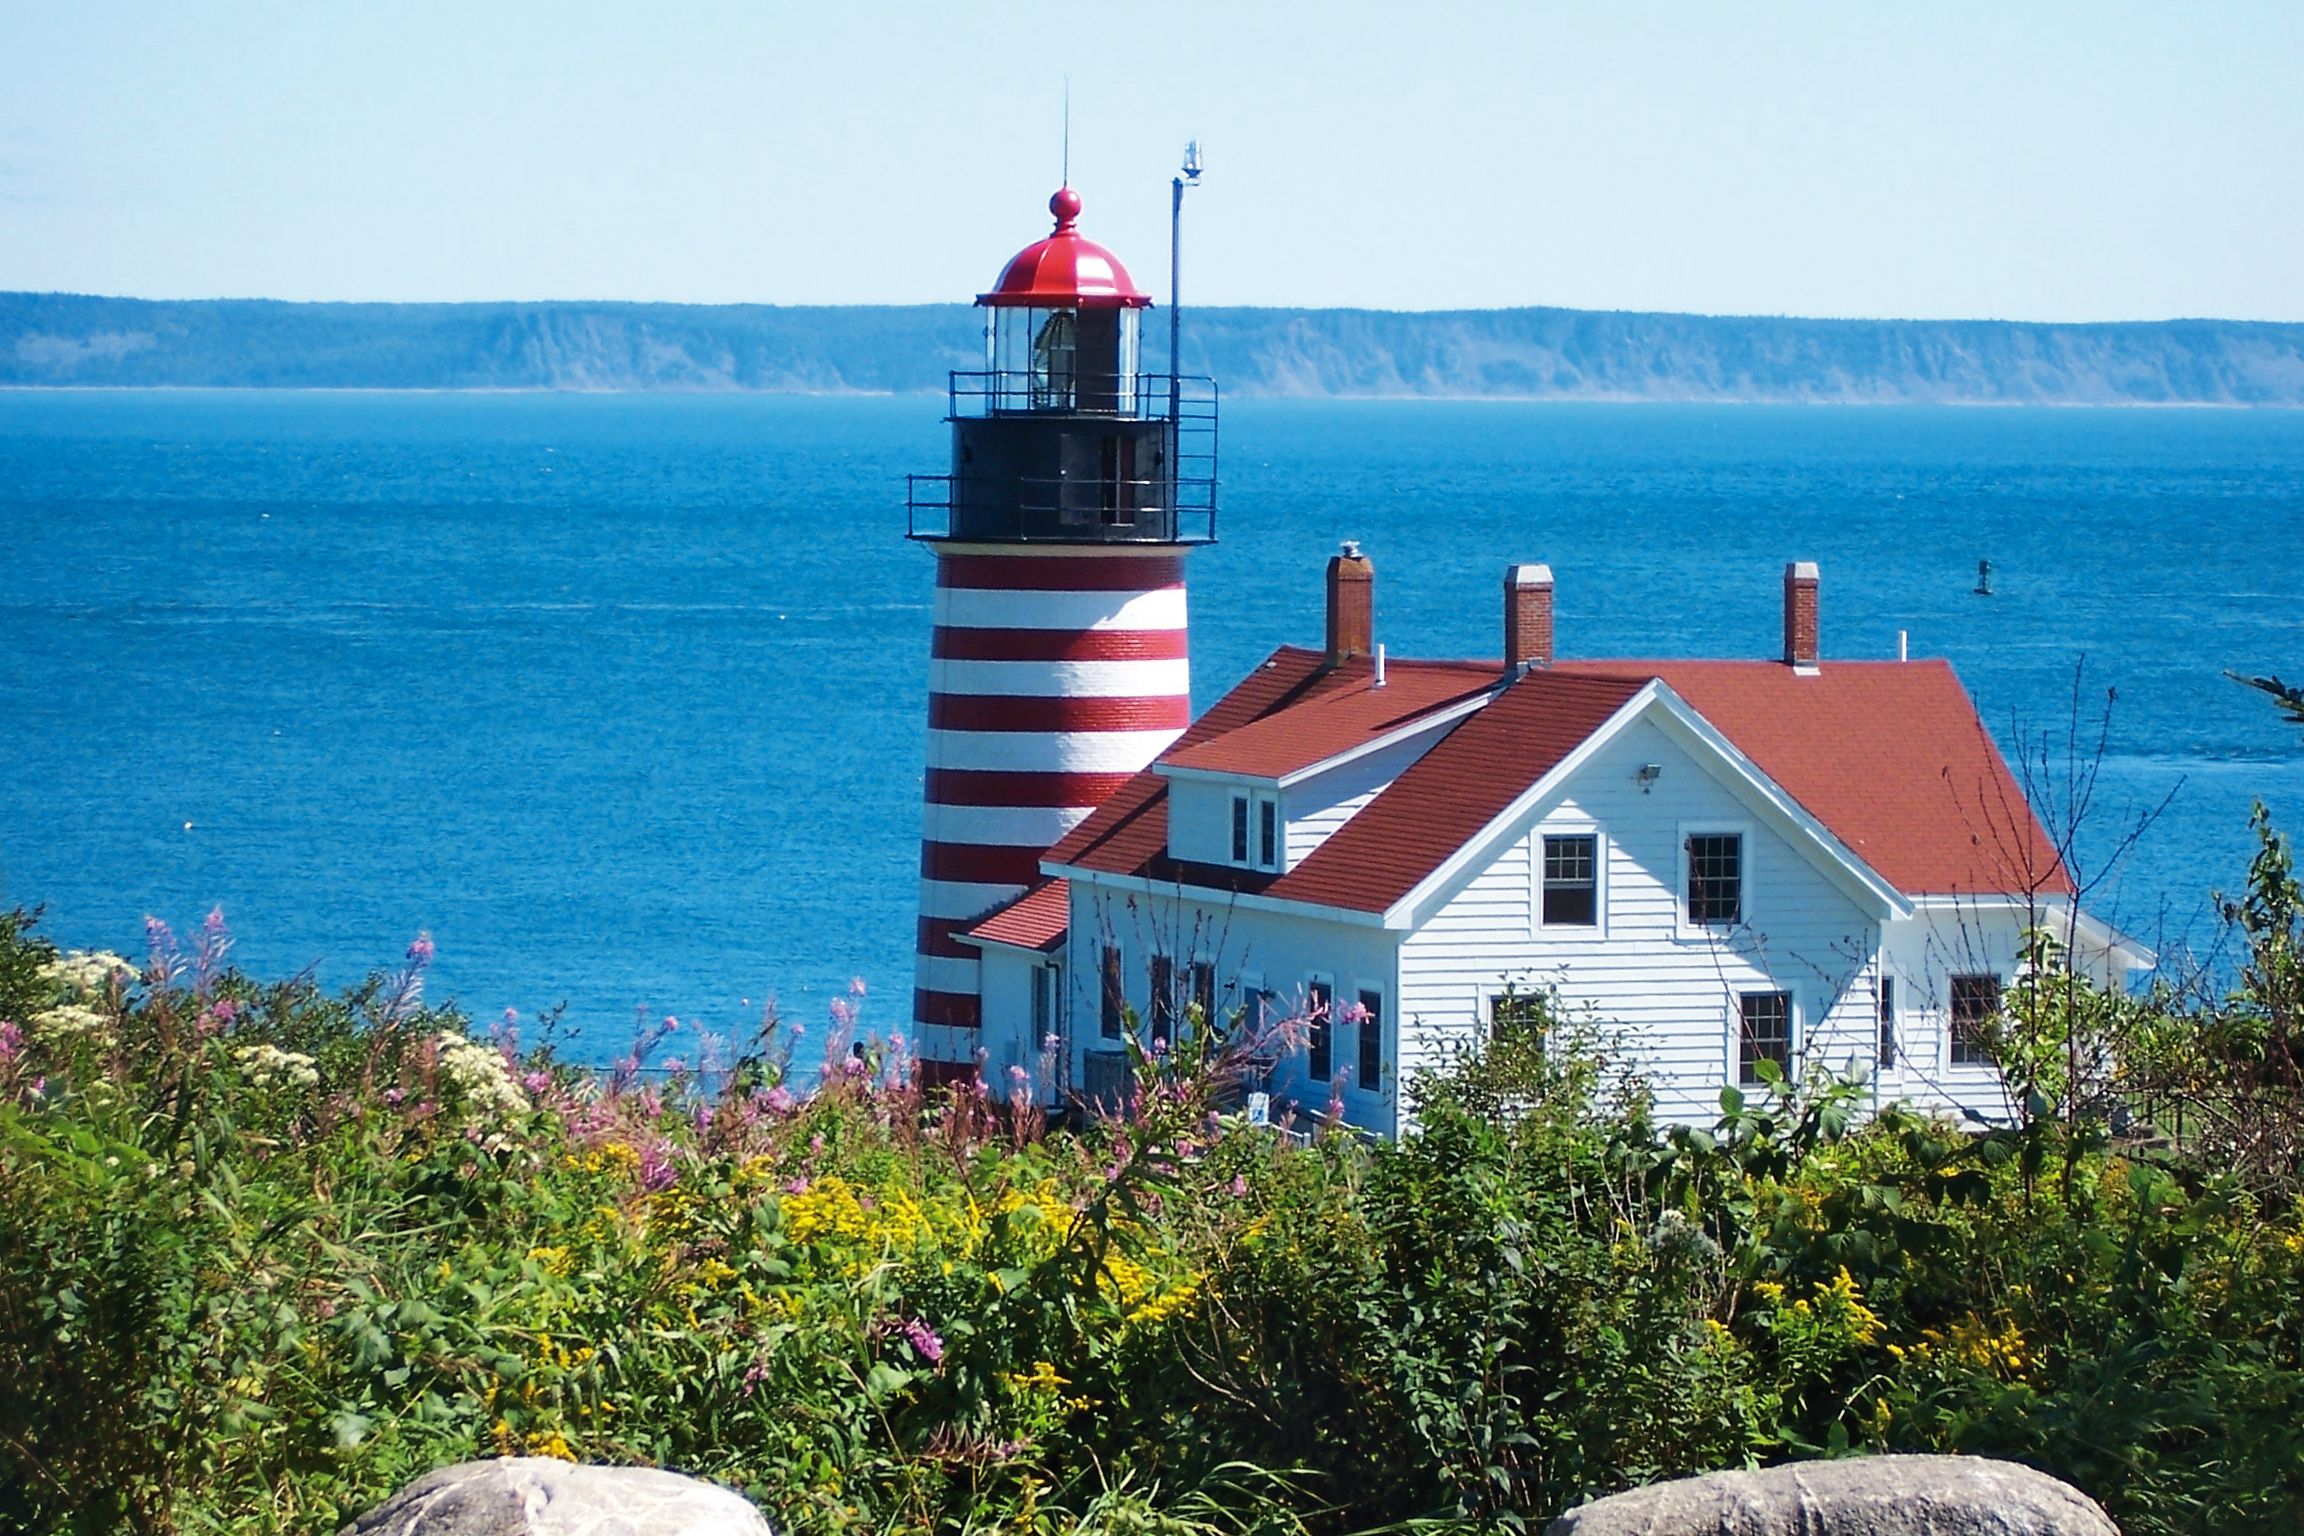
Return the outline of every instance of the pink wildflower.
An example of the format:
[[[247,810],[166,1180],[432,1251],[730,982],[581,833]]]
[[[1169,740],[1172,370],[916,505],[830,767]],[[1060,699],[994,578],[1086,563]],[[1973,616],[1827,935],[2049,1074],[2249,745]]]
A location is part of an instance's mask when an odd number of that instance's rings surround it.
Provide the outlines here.
[[[672,1186],[677,1181],[677,1173],[668,1156],[668,1147],[664,1142],[651,1140],[642,1150],[638,1174],[639,1187],[646,1193],[657,1193]]]
[[[769,1090],[765,1098],[766,1107],[771,1114],[782,1115],[787,1114],[794,1108],[796,1101],[793,1095],[786,1089],[780,1085]]]
[[[849,985],[849,992],[851,996],[861,998],[867,996],[867,986],[864,978],[859,975],[853,977]]]
[[[21,1052],[24,1036],[21,1027],[12,1021],[0,1021],[0,1065],[11,1064]]]
[[[431,964],[437,947],[427,931],[421,931],[408,947],[406,953],[406,958],[411,966],[420,969]]]
[[[220,1025],[228,1026],[237,1018],[240,1006],[230,998],[222,998],[213,1003],[209,1011]]]
[[[522,1079],[523,1086],[531,1095],[540,1095],[552,1086],[552,1079],[550,1073],[543,1070],[534,1070],[525,1074]]]
[[[766,1358],[762,1357],[755,1360],[748,1368],[742,1380],[741,1394],[748,1397],[766,1380],[769,1374],[769,1366]]]
[[[1235,1174],[1227,1187],[1228,1193],[1235,1198],[1240,1198],[1245,1196],[1247,1192],[1247,1185],[1243,1174]]]
[[[805,1194],[809,1187],[809,1182],[805,1177],[796,1176],[785,1183],[784,1188],[785,1193],[793,1195]]]
[[[405,1098],[404,1090],[396,1086],[387,1089],[383,1096],[386,1103],[391,1106],[398,1106]]]
[[[944,1341],[922,1320],[916,1318],[905,1321],[903,1331],[917,1353],[932,1366],[940,1364],[944,1354]]]

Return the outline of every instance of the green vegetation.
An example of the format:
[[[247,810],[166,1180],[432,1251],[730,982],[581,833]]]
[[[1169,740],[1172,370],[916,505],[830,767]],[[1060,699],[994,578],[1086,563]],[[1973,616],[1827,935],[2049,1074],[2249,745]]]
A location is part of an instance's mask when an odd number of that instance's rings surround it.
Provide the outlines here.
[[[1443,312],[1192,307],[1184,335],[1184,367],[1242,395],[1897,403],[2304,404],[2304,324],[2216,320],[2063,324],[1941,320],[1853,320],[1586,311],[1549,307]],[[0,385],[283,388],[942,392],[948,370],[982,367],[981,314],[962,303],[903,306],[694,305],[651,303],[312,304],[254,300],[155,301],[63,294],[0,293]]]
[[[652,1041],[600,1074],[486,1040],[420,995],[428,946],[344,998],[234,973],[219,918],[185,952],[156,924],[147,963],[52,950],[21,913],[1,920],[0,1177],[0,1522],[25,1531],[328,1530],[433,1465],[503,1451],[660,1463],[738,1485],[794,1530],[1349,1530],[1417,1518],[1527,1527],[1586,1494],[1695,1469],[1884,1449],[1949,1449],[2017,1457],[2076,1481],[2133,1532],[2292,1530],[2304,1519],[2304,1212],[2291,1130],[2304,1119],[2291,1053],[2304,999],[2304,909],[2284,844],[2266,827],[2248,895],[2229,907],[2247,958],[2238,991],[2200,1004],[2104,999],[2052,972],[2012,990],[1998,1040],[2027,1083],[2023,1124],[1980,1136],[1897,1112],[1862,1124],[1851,1086],[1822,1080],[1724,1100],[1717,1127],[1662,1132],[1574,1023],[1535,1003],[1505,1039],[1424,1092],[1421,1136],[1386,1147],[1322,1126],[1300,1140],[1228,1116],[1230,1073],[1258,1049],[1189,1018],[1172,1050],[1141,1058],[1131,1113],[1075,1132],[1044,1131],[1025,1095],[922,1098],[898,1050],[830,1048],[803,1069],[788,1031],[728,1070],[643,1071]],[[2111,1037],[2106,1053],[2047,1048],[2074,1033]]]

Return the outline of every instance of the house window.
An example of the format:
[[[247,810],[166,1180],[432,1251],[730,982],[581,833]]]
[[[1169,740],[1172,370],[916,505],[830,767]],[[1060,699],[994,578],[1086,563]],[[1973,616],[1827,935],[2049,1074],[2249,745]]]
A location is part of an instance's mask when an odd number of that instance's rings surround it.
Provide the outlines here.
[[[1784,1075],[1789,1076],[1791,1063],[1791,1000],[1789,992],[1773,991],[1740,994],[1739,1082],[1748,1086],[1761,1081],[1758,1068],[1761,1061],[1773,1061]]]
[[[1149,961],[1149,1002],[1148,1009],[1152,1038],[1164,1042],[1173,1038],[1175,1020],[1175,992],[1172,960],[1167,955],[1154,954]]]
[[[1699,926],[1732,926],[1741,921],[1742,866],[1740,833],[1694,834],[1686,839],[1687,871],[1687,921]]]
[[[1214,967],[1211,962],[1197,961],[1190,966],[1191,1001],[1198,1010],[1201,1023],[1204,1028],[1217,1024]]]
[[[1893,1068],[1897,1060],[1896,981],[1894,976],[1882,972],[1877,983],[1878,1019],[1878,1043],[1877,1064],[1883,1070]]]
[[[1333,989],[1329,982],[1314,980],[1307,985],[1308,1052],[1308,1073],[1316,1083],[1327,1084],[1333,1072],[1331,1022]]]
[[[1250,798],[1244,794],[1234,794],[1230,799],[1231,819],[1231,859],[1234,864],[1245,865],[1249,862],[1250,848]]]
[[[1545,1000],[1540,993],[1525,993],[1513,990],[1489,998],[1490,1044],[1495,1045],[1509,1041],[1532,1044],[1540,1054],[1546,1030]]]
[[[1059,1032],[1062,991],[1062,965],[1056,961],[1036,966],[1033,973],[1032,1014],[1034,1043],[1036,1048],[1046,1048]]]
[[[1570,925],[1591,926],[1597,923],[1596,837],[1591,834],[1544,836],[1541,921],[1546,925]]]
[[[1381,992],[1363,989],[1358,994],[1360,1016],[1357,1045],[1356,1077],[1358,1086],[1363,1092],[1378,1093],[1382,1091],[1383,1029],[1383,1000]]]
[[[1279,862],[1279,820],[1277,799],[1272,797],[1259,797],[1257,805],[1258,821],[1258,846],[1257,861],[1260,868],[1276,869]]]
[[[1993,1061],[1986,1038],[1987,1025],[2000,1008],[2000,982],[1996,976],[1988,974],[1952,976],[1949,1040],[1949,1060],[1952,1065],[1992,1065]]]
[[[1123,1033],[1124,986],[1122,952],[1117,946],[1104,946],[1102,953],[1102,975],[1100,1021],[1100,1036],[1108,1040],[1119,1040]]]

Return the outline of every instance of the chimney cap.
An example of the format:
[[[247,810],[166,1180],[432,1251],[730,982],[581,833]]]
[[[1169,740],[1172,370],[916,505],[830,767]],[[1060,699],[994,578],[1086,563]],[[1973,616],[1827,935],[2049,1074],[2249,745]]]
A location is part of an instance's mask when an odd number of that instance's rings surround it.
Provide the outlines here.
[[[1518,563],[1508,566],[1506,575],[1508,583],[1517,587],[1549,586],[1555,583],[1550,565],[1543,563]]]
[[[1788,580],[1801,580],[1816,581],[1820,579],[1818,562],[1803,560],[1790,562],[1786,566],[1785,575]]]
[[[1355,539],[1343,539],[1340,545],[1340,553],[1342,557],[1349,559],[1359,559],[1363,557],[1359,541]]]

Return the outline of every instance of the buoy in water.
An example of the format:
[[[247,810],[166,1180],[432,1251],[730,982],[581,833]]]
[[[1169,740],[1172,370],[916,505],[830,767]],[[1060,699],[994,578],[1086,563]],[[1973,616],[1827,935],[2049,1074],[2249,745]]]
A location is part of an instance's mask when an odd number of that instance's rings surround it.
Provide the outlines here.
[[[1975,595],[1986,596],[1994,595],[1991,586],[1991,562],[1987,559],[1981,559],[1978,564],[1977,583],[1973,590]]]

